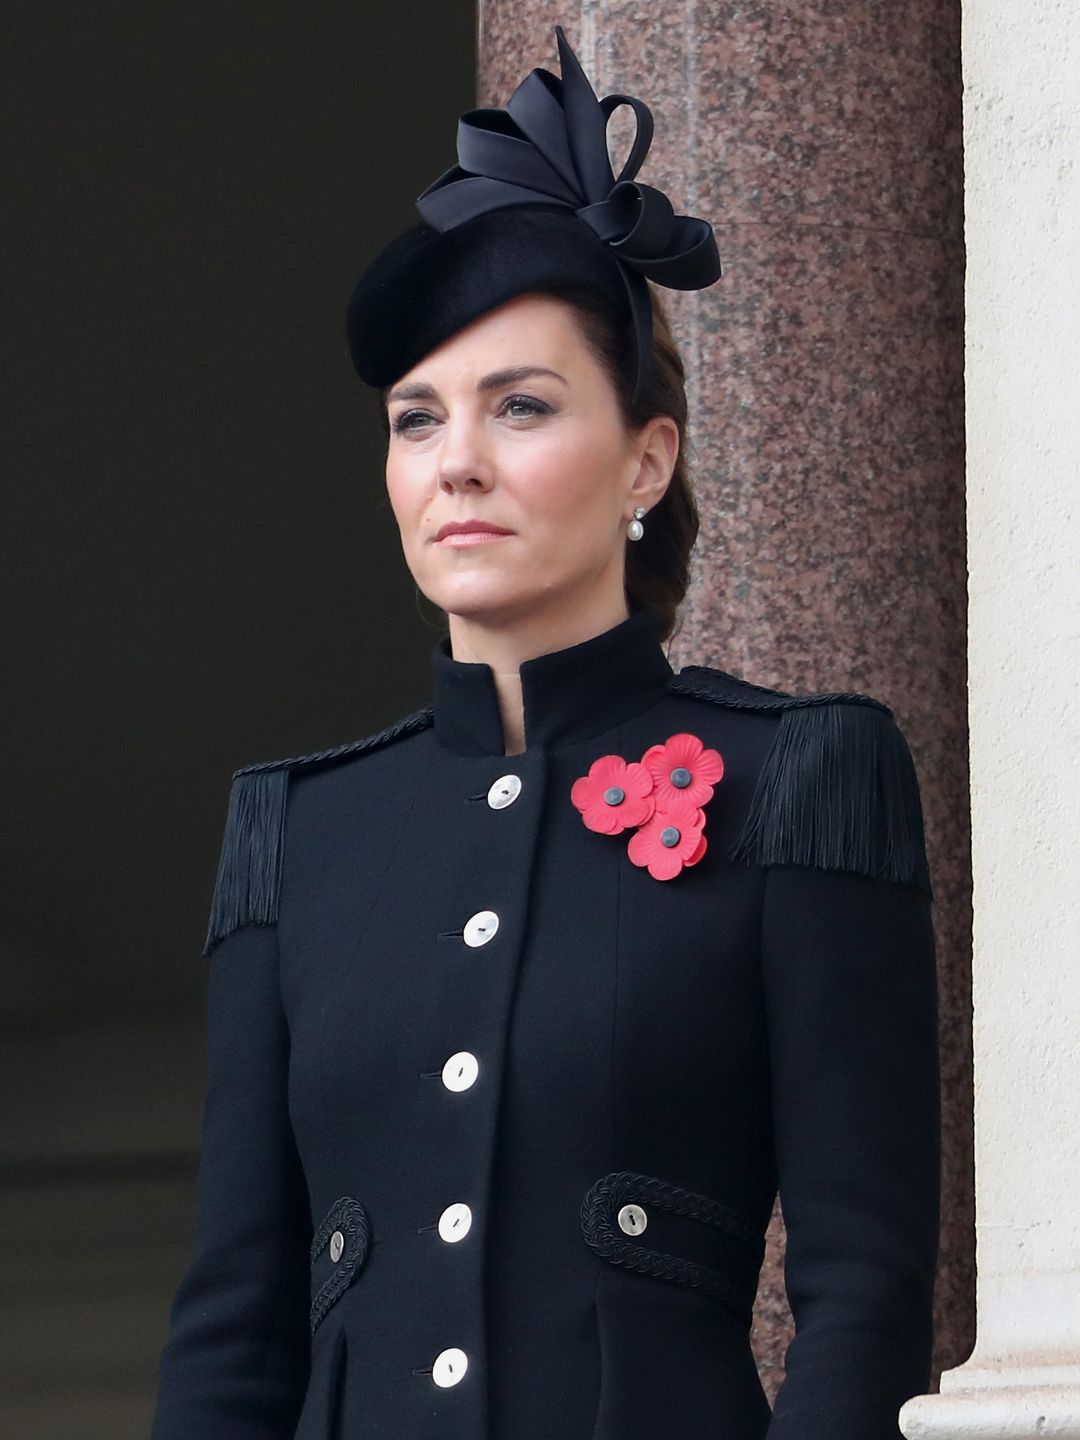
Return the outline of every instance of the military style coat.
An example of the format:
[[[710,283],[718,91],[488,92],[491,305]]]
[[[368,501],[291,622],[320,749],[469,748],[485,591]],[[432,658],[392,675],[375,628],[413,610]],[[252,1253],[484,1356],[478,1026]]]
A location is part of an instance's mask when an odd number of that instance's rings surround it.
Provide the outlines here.
[[[234,776],[208,935],[208,1067],[193,1260],[176,1294],[161,1362],[153,1440],[898,1440],[897,1409],[929,1386],[939,1215],[939,1087],[935,945],[919,791],[909,749],[887,706],[861,693],[786,695],[705,666],[673,670],[644,611],[605,632],[521,665],[526,749],[507,755],[491,669],[434,646],[432,703],[371,736],[317,754],[244,767]],[[797,1328],[773,1413],[760,1385],[748,1337],[765,1229],[778,1190],[787,1227],[786,1286]]]

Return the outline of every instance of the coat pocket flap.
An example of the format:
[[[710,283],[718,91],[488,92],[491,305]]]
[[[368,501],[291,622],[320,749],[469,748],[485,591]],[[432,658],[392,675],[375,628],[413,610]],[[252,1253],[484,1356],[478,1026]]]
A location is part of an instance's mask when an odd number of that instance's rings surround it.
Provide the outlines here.
[[[330,1208],[313,1236],[310,1253],[311,1267],[311,1289],[310,1330],[312,1337],[328,1311],[357,1276],[365,1260],[370,1245],[370,1226],[367,1214],[362,1204],[352,1197],[345,1196],[338,1199]]]
[[[601,1177],[588,1190],[581,1206],[581,1222],[585,1241],[607,1261],[656,1278],[693,1288],[724,1301],[749,1324],[765,1249],[764,1237],[743,1215],[708,1196],[694,1192],[657,1177],[620,1170]]]

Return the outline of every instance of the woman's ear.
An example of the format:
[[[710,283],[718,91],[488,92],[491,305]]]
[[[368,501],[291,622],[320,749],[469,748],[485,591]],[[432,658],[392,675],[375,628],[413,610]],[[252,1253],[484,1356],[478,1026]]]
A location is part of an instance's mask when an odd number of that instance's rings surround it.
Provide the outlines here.
[[[636,444],[639,461],[638,468],[630,494],[635,503],[642,504],[651,509],[661,499],[669,484],[678,458],[680,442],[678,426],[672,417],[658,414],[644,424],[638,433]]]

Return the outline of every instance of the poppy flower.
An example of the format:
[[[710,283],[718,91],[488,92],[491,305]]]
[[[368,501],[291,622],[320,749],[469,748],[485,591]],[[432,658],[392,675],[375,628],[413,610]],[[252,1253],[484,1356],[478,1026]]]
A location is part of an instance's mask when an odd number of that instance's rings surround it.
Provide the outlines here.
[[[698,737],[688,732],[680,732],[670,737],[666,742],[652,746],[642,756],[642,763],[653,779],[656,808],[687,804],[700,807],[712,798],[715,784],[723,777],[724,769],[722,757],[717,750],[706,748]]]
[[[575,780],[571,788],[571,799],[589,829],[604,834],[617,834],[627,828],[642,824],[652,813],[654,805],[652,776],[639,761],[628,762],[617,753],[600,757],[591,764],[588,774]]]
[[[695,865],[705,853],[708,844],[704,834],[705,816],[700,807],[685,802],[675,801],[663,809],[657,803],[649,820],[636,831],[628,843],[628,856],[634,865],[647,868],[649,875],[658,880],[669,880],[678,875],[683,868]]]

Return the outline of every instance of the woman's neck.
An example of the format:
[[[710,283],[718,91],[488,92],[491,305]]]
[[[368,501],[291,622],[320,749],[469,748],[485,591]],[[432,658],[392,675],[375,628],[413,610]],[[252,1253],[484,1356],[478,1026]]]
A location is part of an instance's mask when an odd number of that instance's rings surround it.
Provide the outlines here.
[[[449,614],[450,644],[453,658],[461,661],[486,664],[491,668],[503,727],[506,755],[521,753],[525,748],[525,722],[520,666],[523,661],[580,643],[611,628],[628,617],[628,610],[621,595],[617,604],[596,605],[556,620],[535,613],[516,625],[485,622],[484,618]]]

